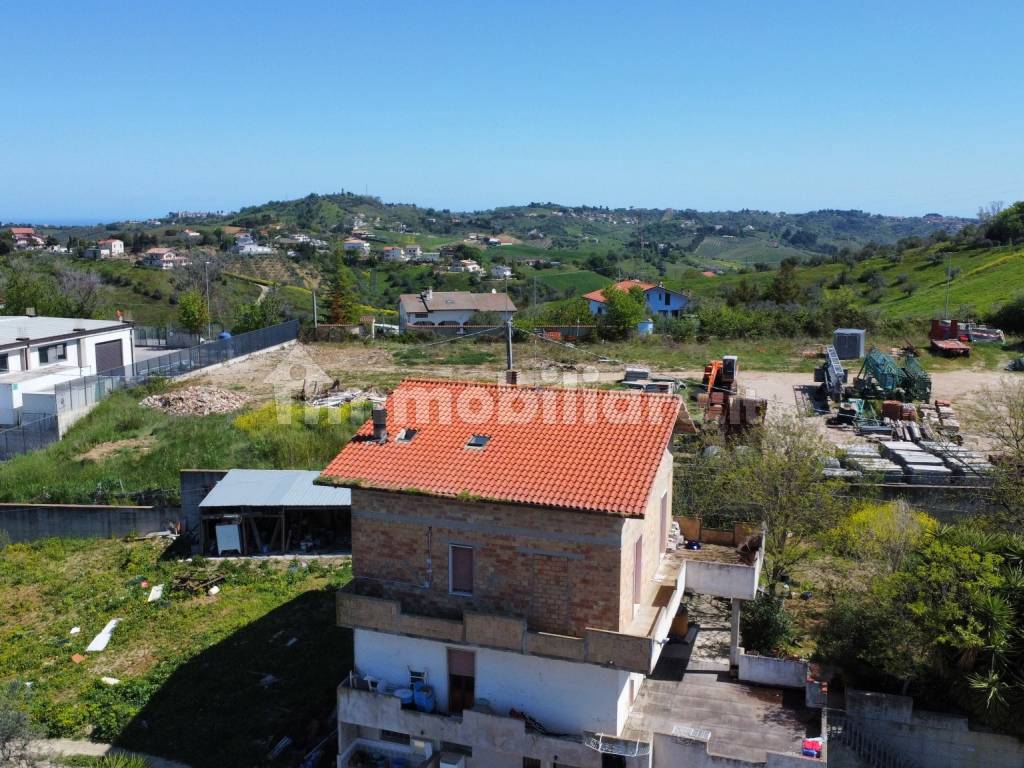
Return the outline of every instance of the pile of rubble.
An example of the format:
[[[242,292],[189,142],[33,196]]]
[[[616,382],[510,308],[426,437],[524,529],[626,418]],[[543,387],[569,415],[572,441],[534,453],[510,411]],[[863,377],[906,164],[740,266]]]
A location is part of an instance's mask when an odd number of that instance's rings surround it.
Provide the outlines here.
[[[139,403],[144,407],[156,409],[172,415],[183,416],[202,416],[225,413],[237,410],[248,404],[249,398],[245,395],[210,386],[192,386],[146,397]]]

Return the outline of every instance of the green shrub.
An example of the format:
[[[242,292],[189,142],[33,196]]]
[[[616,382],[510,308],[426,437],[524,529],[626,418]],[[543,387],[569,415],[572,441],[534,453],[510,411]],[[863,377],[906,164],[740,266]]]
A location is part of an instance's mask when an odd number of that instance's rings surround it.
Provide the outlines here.
[[[741,616],[741,635],[744,649],[756,651],[762,655],[775,655],[783,653],[791,646],[795,636],[791,618],[785,611],[782,600],[764,593],[759,593],[755,599],[744,604]]]

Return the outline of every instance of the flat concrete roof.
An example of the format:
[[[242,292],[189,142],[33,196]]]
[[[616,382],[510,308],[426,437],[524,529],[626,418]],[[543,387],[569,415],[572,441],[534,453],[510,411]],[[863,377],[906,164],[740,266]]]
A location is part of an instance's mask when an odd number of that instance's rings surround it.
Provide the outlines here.
[[[76,366],[53,365],[0,375],[0,385],[17,385],[18,389],[24,393],[52,393],[56,384],[77,379],[82,376],[81,370]]]
[[[785,691],[781,689],[746,685],[731,681],[727,673],[686,671],[680,679],[658,679],[654,675],[645,681],[633,705],[621,738],[627,740],[649,741],[653,732],[671,734],[679,726],[709,731],[708,752],[713,755],[756,763],[765,763],[768,751],[799,755],[803,739],[820,724],[820,713],[796,704],[792,699],[803,698],[803,690]]]
[[[53,338],[88,334],[106,330],[128,329],[132,325],[114,320],[98,320],[78,318],[68,318],[37,316],[0,316],[0,347],[12,345],[24,345],[27,339],[29,344]]]

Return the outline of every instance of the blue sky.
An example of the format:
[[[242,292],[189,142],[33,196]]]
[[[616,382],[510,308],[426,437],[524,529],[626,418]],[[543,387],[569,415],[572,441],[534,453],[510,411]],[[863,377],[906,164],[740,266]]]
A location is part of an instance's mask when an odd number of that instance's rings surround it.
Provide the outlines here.
[[[0,220],[108,219],[157,215],[172,209],[226,209],[315,192],[366,191],[386,199],[462,210],[533,201],[710,209],[756,208],[795,211],[832,207],[900,214],[973,214],[983,202],[1024,198],[1024,96],[1019,35],[1024,26],[1024,4],[1017,2],[668,2],[426,2],[191,2],[52,2],[7,3],[0,87],[7,108],[0,124]]]

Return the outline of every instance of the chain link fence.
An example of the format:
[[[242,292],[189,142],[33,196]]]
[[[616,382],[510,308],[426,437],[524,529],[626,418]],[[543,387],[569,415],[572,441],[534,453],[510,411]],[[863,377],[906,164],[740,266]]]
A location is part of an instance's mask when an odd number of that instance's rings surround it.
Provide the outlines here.
[[[45,447],[59,439],[59,429],[57,415],[50,414],[22,421],[20,425],[0,430],[0,460],[7,460],[15,456]]]

